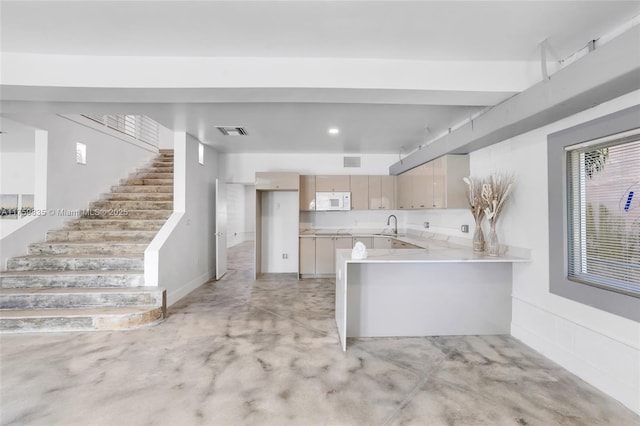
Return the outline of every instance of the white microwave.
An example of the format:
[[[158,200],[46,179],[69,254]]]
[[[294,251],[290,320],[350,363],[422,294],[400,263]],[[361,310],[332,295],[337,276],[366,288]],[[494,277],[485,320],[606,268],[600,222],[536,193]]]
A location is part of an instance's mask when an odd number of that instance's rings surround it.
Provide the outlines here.
[[[351,210],[350,192],[316,192],[316,211],[346,211]]]

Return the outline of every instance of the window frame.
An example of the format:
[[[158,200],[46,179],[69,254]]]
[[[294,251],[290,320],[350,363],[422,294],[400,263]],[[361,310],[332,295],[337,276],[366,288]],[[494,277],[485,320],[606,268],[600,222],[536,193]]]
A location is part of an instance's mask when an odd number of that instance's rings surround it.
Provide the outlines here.
[[[567,148],[573,146],[638,129],[640,122],[640,104],[581,124],[549,135],[547,137],[549,237],[549,292],[629,319],[640,322],[640,298],[569,279],[568,274],[569,237],[568,226],[568,209]]]

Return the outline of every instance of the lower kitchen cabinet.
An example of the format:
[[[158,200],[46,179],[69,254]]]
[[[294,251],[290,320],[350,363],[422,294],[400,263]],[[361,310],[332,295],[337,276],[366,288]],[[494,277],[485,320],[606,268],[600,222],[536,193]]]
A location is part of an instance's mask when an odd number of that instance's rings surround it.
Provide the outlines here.
[[[374,237],[373,240],[373,248],[376,249],[390,249],[392,248],[393,238],[387,237]]]
[[[314,237],[310,238],[306,237],[304,238],[300,238],[299,241],[300,248],[299,249],[299,274],[315,274],[316,256],[316,238]]]
[[[363,243],[367,249],[372,249],[373,247],[373,237],[355,237],[354,235],[353,239],[353,243],[355,247],[355,243],[359,241]]]
[[[348,237],[316,237],[316,247],[315,266],[316,268],[315,273],[318,275],[331,275],[335,273],[335,249],[352,249],[352,236]]]

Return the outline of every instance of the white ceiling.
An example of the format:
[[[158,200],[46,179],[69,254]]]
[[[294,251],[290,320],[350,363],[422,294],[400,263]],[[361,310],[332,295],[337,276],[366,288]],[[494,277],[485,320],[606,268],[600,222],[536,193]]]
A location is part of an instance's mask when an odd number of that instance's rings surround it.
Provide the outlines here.
[[[66,1],[1,1],[1,48],[3,52],[97,56],[144,56],[339,58],[368,58],[422,61],[536,61],[539,57],[539,44],[547,38],[552,55],[563,58],[584,47],[587,43],[640,14],[640,1],[331,1]],[[195,92],[178,102],[134,100],[118,105],[110,104],[110,112],[146,113],[171,129],[184,130],[225,152],[405,152],[415,148],[429,136],[424,127],[437,134],[481,109],[483,105],[463,103],[443,105],[369,103],[351,100],[357,97],[353,88],[345,87],[341,103],[323,103],[312,101],[290,102],[292,90],[280,89],[270,93],[271,102],[240,95],[242,102],[204,101]],[[44,100],[51,111],[89,112],[100,107],[100,102],[112,102],[108,94],[84,96],[87,101],[74,104],[75,111],[55,102],[67,99],[59,91],[51,91]],[[214,125],[238,125],[246,127],[249,137],[224,138],[214,129]],[[510,95],[497,92],[486,104],[493,105]],[[326,133],[329,126],[341,127],[340,135],[332,138]],[[154,88],[143,88],[150,94]]]

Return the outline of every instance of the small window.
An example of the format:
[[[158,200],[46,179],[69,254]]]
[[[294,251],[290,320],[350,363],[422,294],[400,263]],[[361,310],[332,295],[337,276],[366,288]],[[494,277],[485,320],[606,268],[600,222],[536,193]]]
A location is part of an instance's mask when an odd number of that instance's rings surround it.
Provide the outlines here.
[[[199,164],[204,165],[204,145],[201,143],[199,143],[198,148],[198,160]]]
[[[567,228],[568,243],[567,272],[569,280],[633,296],[640,297],[640,135],[637,130],[601,140],[567,147]]]
[[[80,143],[76,143],[76,160],[77,164],[81,164],[86,165],[86,144]]]

